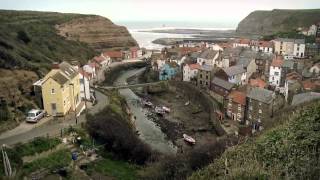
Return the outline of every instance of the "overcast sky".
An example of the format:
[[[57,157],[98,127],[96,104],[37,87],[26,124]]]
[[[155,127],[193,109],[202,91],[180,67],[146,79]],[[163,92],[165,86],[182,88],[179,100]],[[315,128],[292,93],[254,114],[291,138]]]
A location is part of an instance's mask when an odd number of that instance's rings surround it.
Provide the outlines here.
[[[28,10],[50,11],[63,12],[68,12],[90,14],[97,14],[107,17],[116,22],[123,21],[191,21],[214,22],[224,22],[237,23],[251,12],[255,10],[286,9],[301,9],[320,8],[320,0],[0,0],[0,9]]]

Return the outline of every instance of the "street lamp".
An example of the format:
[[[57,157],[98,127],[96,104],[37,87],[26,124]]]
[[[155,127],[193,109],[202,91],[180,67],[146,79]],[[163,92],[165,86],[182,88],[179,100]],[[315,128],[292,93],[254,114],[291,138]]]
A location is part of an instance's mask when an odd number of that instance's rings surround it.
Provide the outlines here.
[[[73,94],[73,103],[75,110],[74,109],[75,115],[76,125],[78,122],[77,115],[76,106],[74,94],[74,84],[72,83],[68,84],[73,87],[73,92],[72,90]]]

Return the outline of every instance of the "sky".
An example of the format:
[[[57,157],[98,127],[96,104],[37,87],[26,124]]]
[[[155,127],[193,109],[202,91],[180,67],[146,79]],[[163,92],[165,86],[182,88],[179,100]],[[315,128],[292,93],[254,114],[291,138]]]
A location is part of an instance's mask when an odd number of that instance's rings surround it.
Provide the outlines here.
[[[320,0],[0,0],[0,9],[21,10],[53,11],[58,12],[93,14],[104,16],[115,22],[157,21],[200,22],[222,23],[226,26],[234,26],[251,12],[255,10],[288,9],[311,9],[320,8]]]

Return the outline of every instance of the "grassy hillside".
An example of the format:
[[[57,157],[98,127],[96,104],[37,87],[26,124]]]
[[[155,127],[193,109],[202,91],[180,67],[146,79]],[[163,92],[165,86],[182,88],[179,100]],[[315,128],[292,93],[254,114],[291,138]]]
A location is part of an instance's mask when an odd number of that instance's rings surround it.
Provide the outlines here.
[[[18,11],[12,11],[0,10],[0,68],[21,68],[41,72],[46,71],[52,62],[66,60],[68,61],[73,60],[77,60],[81,62],[84,62],[93,57],[95,53],[88,45],[80,42],[66,40],[64,37],[57,35],[55,25],[67,22],[75,18],[82,17],[86,15],[72,14],[66,14],[46,12]]]
[[[276,127],[267,131],[256,139],[250,139],[246,142],[244,144],[233,147],[226,151],[220,158],[216,160],[208,167],[194,174],[190,178],[191,180],[206,179],[318,179],[320,175],[320,102],[316,102],[305,107],[301,110],[295,112],[295,114]]]
[[[289,32],[298,28],[299,27],[308,27],[313,24],[320,22],[320,9],[293,10],[277,9],[270,11],[255,11],[251,13],[244,19],[238,24],[237,33],[260,34],[273,34],[279,32]]]

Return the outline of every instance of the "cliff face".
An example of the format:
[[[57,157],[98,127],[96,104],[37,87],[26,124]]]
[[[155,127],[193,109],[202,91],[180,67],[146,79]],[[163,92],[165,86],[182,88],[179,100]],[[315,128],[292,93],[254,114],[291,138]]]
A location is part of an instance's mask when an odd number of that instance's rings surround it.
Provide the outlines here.
[[[313,24],[320,22],[320,9],[306,10],[283,10],[277,9],[270,11],[255,11],[251,13],[244,19],[239,23],[237,29],[237,33],[252,34],[264,35],[268,34],[272,34],[278,32],[287,32],[296,29],[300,27],[308,27]]]
[[[77,18],[62,24],[55,26],[58,30],[58,34],[65,37],[70,40],[79,41],[87,43],[96,50],[101,51],[105,50],[109,48],[118,48],[138,46],[136,41],[133,39],[128,31],[125,27],[116,25],[106,18],[99,16],[89,16],[85,17]]]

